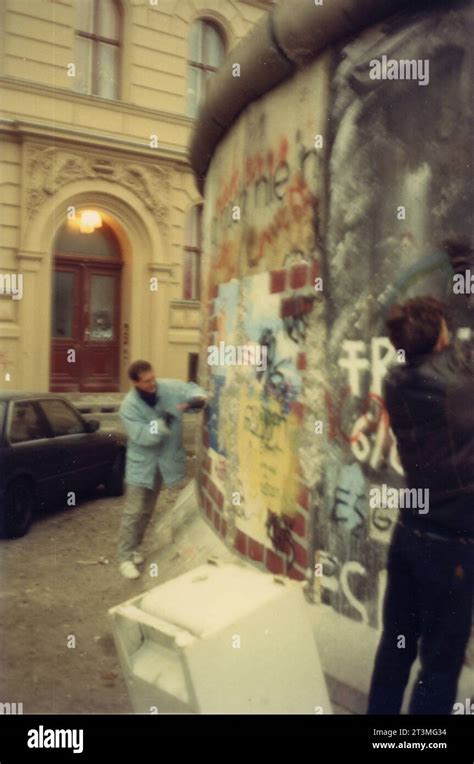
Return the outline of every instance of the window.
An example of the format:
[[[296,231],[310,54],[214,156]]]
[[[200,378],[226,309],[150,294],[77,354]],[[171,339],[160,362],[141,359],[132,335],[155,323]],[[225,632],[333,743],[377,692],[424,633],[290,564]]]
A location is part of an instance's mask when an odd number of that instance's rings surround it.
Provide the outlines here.
[[[41,401],[41,407],[45,414],[51,427],[54,436],[61,436],[82,433],[84,432],[84,424],[79,416],[68,404],[61,400],[46,399]]]
[[[198,110],[206,91],[208,81],[223,62],[225,51],[225,45],[223,35],[219,28],[214,23],[200,19],[193,23],[190,34],[187,87],[187,115],[193,117],[197,116]]]
[[[14,403],[10,428],[9,439],[11,443],[19,443],[48,437],[49,435],[44,424],[39,417],[36,407],[32,402],[24,401],[19,401]]]
[[[76,90],[83,93],[96,95],[112,99],[118,98],[121,17],[119,3],[115,0],[76,0],[75,53],[76,74],[74,81]]]
[[[56,235],[54,242],[54,250],[56,255],[65,255],[69,254],[79,256],[99,257],[105,260],[115,259],[120,261],[121,257],[120,246],[116,236],[111,227],[104,222],[101,226],[90,233],[81,233],[75,220],[66,223],[60,228]]]
[[[74,289],[74,272],[55,271],[54,276],[53,299],[53,313],[52,332],[54,338],[71,338],[73,334]]]
[[[198,383],[198,367],[199,353],[188,353],[188,382]]]
[[[183,272],[183,298],[190,300],[198,300],[200,296],[201,247],[202,245],[202,216],[203,204],[193,206],[187,217],[185,229],[184,257]]]

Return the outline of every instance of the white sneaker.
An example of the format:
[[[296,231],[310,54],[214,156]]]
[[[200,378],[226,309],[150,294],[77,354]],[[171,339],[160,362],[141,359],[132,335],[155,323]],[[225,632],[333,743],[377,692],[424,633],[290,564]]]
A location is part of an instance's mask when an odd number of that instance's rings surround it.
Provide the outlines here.
[[[145,557],[140,553],[135,551],[132,558],[135,565],[138,565],[144,563],[145,559]]]
[[[134,562],[130,560],[120,563],[120,571],[122,575],[126,578],[131,579],[135,579],[140,577],[140,572],[136,567]]]

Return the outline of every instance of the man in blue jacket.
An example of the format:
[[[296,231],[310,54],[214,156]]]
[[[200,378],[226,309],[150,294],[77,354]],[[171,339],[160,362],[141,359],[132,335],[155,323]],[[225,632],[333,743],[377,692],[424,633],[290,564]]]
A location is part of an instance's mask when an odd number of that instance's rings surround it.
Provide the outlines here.
[[[130,366],[128,373],[133,386],[123,401],[119,413],[125,425],[128,436],[125,478],[127,485],[126,501],[119,533],[118,552],[120,563],[120,571],[124,577],[131,579],[138,578],[141,574],[136,566],[145,560],[136,548],[141,543],[163,484],[171,488],[186,476],[186,458],[182,442],[182,413],[187,410],[198,410],[206,405],[206,392],[195,383],[187,383],[174,379],[156,379],[152,366],[146,361],[138,360]]]

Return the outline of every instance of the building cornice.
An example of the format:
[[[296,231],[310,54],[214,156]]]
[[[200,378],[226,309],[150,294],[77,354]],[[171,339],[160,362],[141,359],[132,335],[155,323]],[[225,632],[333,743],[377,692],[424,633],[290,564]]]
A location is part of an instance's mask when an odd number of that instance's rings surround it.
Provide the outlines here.
[[[0,134],[7,135],[22,143],[27,139],[49,144],[53,140],[55,147],[76,145],[110,150],[129,156],[152,158],[154,162],[160,161],[170,163],[189,166],[188,151],[184,148],[180,149],[160,142],[157,148],[151,148],[147,143],[88,130],[81,130],[74,127],[59,127],[55,124],[29,120],[0,118]]]
[[[183,114],[152,109],[120,100],[107,99],[94,95],[87,95],[64,88],[58,87],[51,87],[47,85],[6,75],[0,75],[0,87],[23,92],[34,93],[52,98],[58,101],[68,101],[73,103],[98,106],[102,109],[118,113],[125,113],[132,116],[149,117],[155,120],[161,120],[172,124],[186,126],[191,128],[196,120]]]

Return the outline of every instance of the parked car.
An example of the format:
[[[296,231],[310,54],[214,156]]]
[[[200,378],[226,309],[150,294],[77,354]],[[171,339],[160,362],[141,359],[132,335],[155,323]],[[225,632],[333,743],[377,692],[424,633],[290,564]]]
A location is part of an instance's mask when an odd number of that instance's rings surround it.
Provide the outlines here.
[[[109,495],[116,496],[123,494],[126,438],[119,432],[99,432],[100,424],[97,420],[85,420],[68,400],[55,394],[12,393],[0,393],[0,535],[10,538],[23,536],[29,528],[36,511],[58,505],[74,505],[76,496],[103,484]]]

